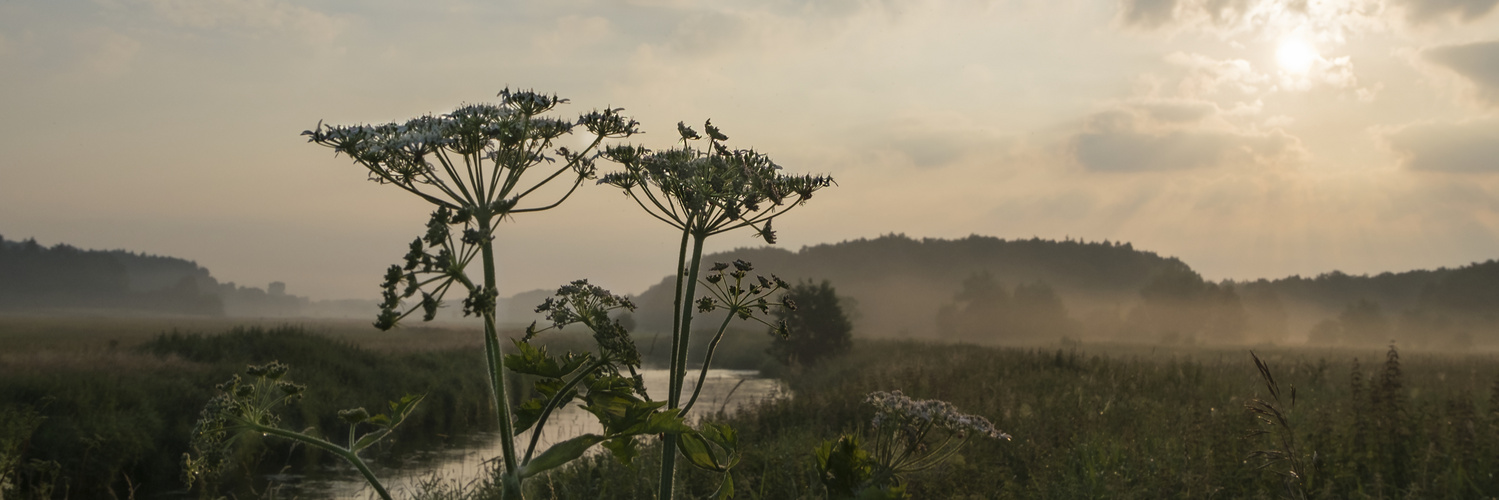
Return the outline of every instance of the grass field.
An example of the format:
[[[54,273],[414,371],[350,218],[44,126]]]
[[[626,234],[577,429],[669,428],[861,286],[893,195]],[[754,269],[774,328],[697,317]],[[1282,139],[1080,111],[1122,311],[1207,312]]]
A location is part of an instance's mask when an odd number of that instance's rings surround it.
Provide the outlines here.
[[[55,486],[56,497],[93,498],[128,495],[132,490],[147,497],[183,489],[179,464],[200,409],[212,397],[214,385],[243,370],[247,364],[279,360],[292,365],[291,379],[309,385],[309,396],[287,417],[287,425],[339,429],[335,411],[351,407],[384,408],[385,402],[409,393],[427,393],[423,408],[388,451],[428,447],[450,436],[481,429],[488,418],[482,363],[482,339],[476,331],[453,328],[408,328],[382,333],[364,323],[323,321],[279,326],[275,323],[181,318],[76,318],[0,317],[0,465],[19,457],[8,469],[0,466],[0,480],[8,471],[11,483],[24,493]],[[327,459],[300,449],[293,450],[282,443],[259,446],[244,446],[242,479],[285,467],[304,468]],[[243,494],[255,481],[241,480],[238,487]]]
[[[1260,426],[1244,408],[1247,400],[1269,396],[1246,348],[1170,350],[1145,346],[1083,346],[1062,350],[1026,350],[865,341],[851,355],[810,370],[785,374],[796,396],[729,419],[740,432],[748,454],[734,473],[743,498],[820,498],[823,494],[810,451],[817,442],[866,426],[873,412],[861,399],[870,391],[901,389],[913,397],[944,399],[965,411],[987,416],[1014,441],[973,441],[952,464],[907,478],[913,498],[1272,498],[1303,495],[1312,498],[1489,498],[1499,494],[1499,407],[1494,399],[1499,357],[1408,352],[1392,364],[1384,351],[1320,351],[1270,348],[1260,351],[1284,391],[1294,384],[1298,397],[1289,418],[1295,437],[1294,455],[1307,464],[1305,478],[1289,484],[1275,471],[1288,472],[1286,462],[1263,465],[1251,452],[1281,448],[1270,436],[1250,436]],[[538,486],[538,498],[642,498],[649,495],[652,464],[647,459],[628,468],[598,456]],[[688,473],[686,490],[701,498],[718,483],[705,475]]]
[[[948,465],[906,477],[913,498],[1470,498],[1499,497],[1499,356],[1487,353],[1463,354],[1375,350],[1316,350],[1266,346],[1255,349],[1279,383],[1294,442],[1289,450],[1252,417],[1244,405],[1269,394],[1246,349],[1079,344],[1025,349],[863,340],[850,355],[807,369],[774,368],[766,373],[786,380],[795,395],[725,419],[739,429],[745,459],[733,472],[740,498],[823,498],[811,451],[819,442],[866,427],[873,410],[862,402],[866,393],[899,389],[912,397],[942,399],[994,421],[1013,441],[975,440]],[[12,497],[40,496],[34,486],[56,485],[51,498],[126,497],[133,488],[141,499],[181,490],[176,470],[191,425],[215,384],[248,364],[280,359],[314,394],[290,418],[328,428],[337,408],[373,407],[407,392],[427,392],[427,402],[387,452],[430,445],[430,439],[478,428],[486,421],[477,331],[454,327],[409,328],[381,333],[360,322],[321,321],[280,328],[279,323],[170,318],[60,319],[0,316],[0,474],[8,457],[24,459],[11,465]],[[656,454],[646,451],[628,468],[601,454],[529,484],[532,498],[651,498]],[[309,466],[322,458],[272,445],[246,454],[249,472]],[[763,334],[745,331],[730,349],[741,366],[759,363]],[[1299,480],[1285,481],[1290,462],[1266,463],[1252,454],[1261,450],[1288,451],[1303,463]],[[687,497],[705,497],[718,484],[712,476],[689,472],[680,475]],[[483,498],[492,491],[437,491],[433,497]],[[587,342],[560,336],[560,344]]]

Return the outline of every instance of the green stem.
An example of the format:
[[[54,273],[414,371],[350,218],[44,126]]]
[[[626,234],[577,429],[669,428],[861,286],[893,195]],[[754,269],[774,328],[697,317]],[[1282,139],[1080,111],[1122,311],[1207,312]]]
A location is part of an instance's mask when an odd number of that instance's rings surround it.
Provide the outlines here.
[[[706,237],[694,234],[691,261],[687,269],[688,275],[685,281],[685,290],[681,297],[684,302],[679,313],[681,317],[680,335],[681,339],[679,349],[676,353],[678,370],[672,374],[676,381],[676,390],[672,396],[670,408],[676,408],[680,400],[680,393],[683,388],[686,369],[687,355],[689,348],[695,295],[704,244]]]
[[[679,416],[685,416],[697,400],[704,385],[708,371],[716,349],[723,337],[728,325],[735,314],[731,309],[725,318],[712,341],[711,341],[706,354],[695,389],[691,397],[684,406]]]
[[[491,302],[484,307],[486,358],[496,411],[503,454],[505,479],[503,483],[502,498],[508,500],[517,500],[522,498],[518,479],[519,469],[517,461],[513,429],[505,379],[502,353],[495,325],[494,308],[495,303]],[[487,238],[480,242],[484,268],[485,290],[496,290],[496,277],[492,241]],[[487,207],[480,207],[481,214],[475,214],[478,222],[480,234],[490,235],[490,220]],[[516,480],[510,482],[510,476],[514,476]]]
[[[276,427],[264,426],[252,423],[247,423],[246,427],[256,432],[281,437],[326,450],[343,458],[356,468],[365,478],[368,483],[383,500],[393,500],[391,496],[376,477],[373,472],[356,453],[325,440]]]
[[[693,303],[705,237],[693,233],[693,246],[690,264],[686,268],[687,276],[683,277],[679,274],[679,286],[685,286],[685,290],[678,294],[676,302],[676,313],[680,318],[676,323],[673,344],[671,380],[671,389],[668,395],[668,408],[677,409],[680,401],[686,369],[686,356],[689,345]],[[658,500],[671,500],[673,496],[677,435],[668,433],[663,440],[661,477]],[[684,233],[684,250],[687,233]]]
[[[684,228],[679,247],[679,256],[676,275],[675,292],[673,308],[673,326],[669,365],[669,375],[668,400],[670,407],[676,408],[678,390],[675,375],[679,370],[677,358],[677,353],[681,339],[681,318],[684,300],[682,294],[683,290],[690,232]]]
[[[569,381],[550,398],[540,417],[532,427],[532,435],[522,462],[524,464],[530,462],[541,435],[541,431],[550,415],[559,404],[562,396],[570,391],[586,376],[608,364],[608,360],[600,360],[579,373]]]

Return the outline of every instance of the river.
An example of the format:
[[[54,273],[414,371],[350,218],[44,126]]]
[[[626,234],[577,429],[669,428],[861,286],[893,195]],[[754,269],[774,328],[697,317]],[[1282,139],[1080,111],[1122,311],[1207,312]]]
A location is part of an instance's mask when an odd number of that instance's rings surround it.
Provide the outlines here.
[[[477,484],[490,468],[489,462],[502,454],[500,443],[494,433],[483,433],[466,437],[460,445],[418,454],[407,461],[409,466],[397,469],[377,467],[376,474],[395,497],[409,497],[422,481],[432,479],[464,485]],[[732,412],[766,399],[784,397],[787,393],[781,381],[760,377],[756,370],[713,370],[708,371],[705,384],[694,413],[712,412],[721,409]],[[351,499],[375,498],[373,492],[358,473],[350,466],[343,464],[337,469],[306,475],[283,474],[272,478],[286,485],[282,492],[304,498]],[[556,412],[551,416],[537,447],[537,454],[548,448],[551,444],[583,434],[602,430],[596,418],[573,403]],[[649,393],[657,397],[666,393],[668,384],[667,370],[644,370],[642,374]],[[688,373],[686,398],[697,378],[697,372]],[[531,439],[529,430],[516,439],[517,445],[523,447]]]

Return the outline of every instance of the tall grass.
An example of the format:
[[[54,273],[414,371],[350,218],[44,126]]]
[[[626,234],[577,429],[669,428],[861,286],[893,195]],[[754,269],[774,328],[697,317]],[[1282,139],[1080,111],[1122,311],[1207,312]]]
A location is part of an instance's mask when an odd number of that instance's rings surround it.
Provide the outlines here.
[[[427,401],[387,449],[391,453],[432,446],[439,437],[480,429],[492,419],[484,378],[471,367],[483,362],[478,350],[383,352],[365,349],[329,336],[311,334],[301,327],[235,328],[222,334],[166,333],[128,349],[65,351],[56,350],[34,351],[32,357],[0,357],[0,408],[21,408],[36,412],[44,419],[25,440],[24,459],[56,462],[61,466],[58,495],[79,498],[125,497],[133,488],[146,495],[181,490],[181,455],[187,451],[191,427],[214,385],[250,364],[279,360],[291,364],[299,381],[307,382],[316,390],[286,417],[299,428],[316,424],[332,429],[337,409],[355,407],[381,408],[392,392],[427,393]],[[328,459],[308,449],[267,442],[265,446],[245,446],[241,485],[248,486],[258,474],[291,466],[303,471]],[[45,352],[54,359],[38,359],[35,352]]]
[[[969,444],[958,461],[909,478],[912,498],[1277,498],[1289,491],[1280,477],[1262,472],[1251,456],[1266,446],[1244,404],[1255,398],[1271,398],[1249,353],[1244,350],[1152,351],[1148,348],[1029,350],[864,341],[848,356],[786,378],[796,396],[766,404],[755,411],[727,417],[748,444],[742,464],[735,469],[735,483],[752,498],[822,498],[810,450],[819,441],[867,424],[873,411],[861,401],[870,391],[900,389],[913,397],[941,399],[988,418],[1015,439],[1009,442],[978,440]],[[1485,498],[1499,494],[1499,422],[1499,361],[1493,357],[1428,354],[1400,357],[1396,352],[1257,350],[1286,392],[1296,386],[1294,443],[1309,470],[1305,489],[1311,498]],[[634,469],[599,459],[575,466],[546,482],[543,498],[643,498],[639,477],[650,477],[651,461],[640,460]],[[712,492],[713,478],[688,473],[683,486],[690,496],[700,497]]]

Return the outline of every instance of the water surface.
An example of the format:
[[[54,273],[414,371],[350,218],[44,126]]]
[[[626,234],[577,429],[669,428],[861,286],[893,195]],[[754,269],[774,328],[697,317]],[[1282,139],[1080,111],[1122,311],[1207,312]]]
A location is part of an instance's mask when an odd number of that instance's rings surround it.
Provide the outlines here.
[[[400,469],[375,467],[376,474],[395,497],[407,497],[424,480],[435,479],[465,485],[479,483],[491,468],[491,462],[501,455],[501,444],[494,433],[480,433],[459,439],[457,445],[418,454],[407,460],[408,466]],[[700,415],[721,409],[732,412],[766,399],[787,396],[784,387],[778,380],[760,377],[756,370],[709,370],[702,392],[693,413]],[[301,497],[349,499],[376,498],[362,478],[351,466],[341,464],[338,468],[304,476],[286,475],[276,478],[294,484],[285,491]],[[573,403],[553,412],[535,451],[538,455],[552,444],[583,434],[602,432],[595,416]],[[642,371],[648,393],[655,398],[663,398],[667,391],[668,381],[667,369]],[[516,438],[518,454],[523,454],[531,438],[531,430]],[[684,400],[688,398],[698,373],[688,373]]]

